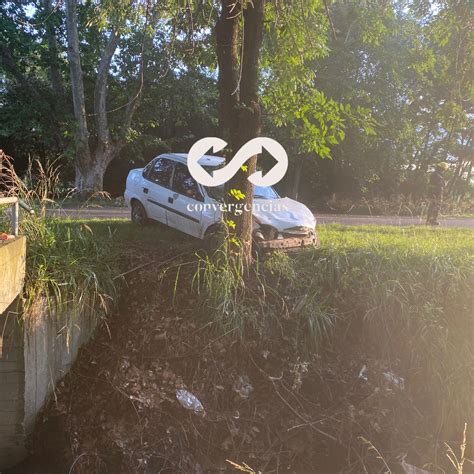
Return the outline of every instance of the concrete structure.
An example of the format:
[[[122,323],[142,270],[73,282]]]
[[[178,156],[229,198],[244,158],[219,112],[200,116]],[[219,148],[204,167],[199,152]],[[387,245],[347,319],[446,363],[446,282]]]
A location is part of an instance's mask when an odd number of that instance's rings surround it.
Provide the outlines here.
[[[12,304],[0,317],[0,335],[3,330],[3,343],[0,358],[0,470],[13,466],[23,459],[27,454],[25,443],[28,436],[33,430],[37,414],[43,407],[58,380],[62,378],[70,369],[82,344],[89,340],[93,333],[98,319],[90,313],[86,314],[80,313],[71,308],[58,314],[45,300],[39,300],[28,313],[25,324],[19,321],[17,308]]]
[[[97,317],[89,313],[79,313],[72,307],[58,315],[54,309],[48,306],[44,299],[36,304],[28,316],[28,324],[24,331],[24,366],[25,374],[24,397],[24,427],[27,435],[33,430],[36,415],[43,407],[48,397],[52,392],[56,383],[69,372],[81,346],[91,338],[97,324]]]
[[[0,355],[0,469],[13,465],[25,457],[26,453],[23,423],[24,417],[24,398],[25,376],[23,329],[18,319],[16,309],[16,303],[13,303],[0,317],[0,340],[1,344]]]
[[[26,241],[25,237],[18,237],[13,239],[4,241],[0,241],[0,314],[4,312],[11,304],[22,290],[24,282],[25,274],[26,246]]]
[[[59,313],[54,302],[40,299],[30,306],[24,315],[17,297],[23,289],[25,275],[26,253],[26,238],[17,237],[0,242],[0,470],[13,466],[22,460],[27,454],[25,443],[28,436],[33,430],[37,414],[43,407],[58,380],[64,376],[70,369],[82,344],[89,340],[95,329],[98,317],[88,313],[80,312],[71,305]],[[12,225],[13,234],[18,235],[18,198],[1,198],[0,203],[14,206]]]
[[[19,461],[27,454],[24,445],[24,395],[25,383],[24,342],[23,329],[19,323],[16,300],[23,288],[25,275],[26,251],[26,239],[22,237],[17,237],[4,241],[0,241],[0,469]],[[18,229],[18,199],[13,200],[15,207],[14,217],[12,221],[13,232],[16,236]],[[13,204],[6,198],[2,198],[1,204]]]

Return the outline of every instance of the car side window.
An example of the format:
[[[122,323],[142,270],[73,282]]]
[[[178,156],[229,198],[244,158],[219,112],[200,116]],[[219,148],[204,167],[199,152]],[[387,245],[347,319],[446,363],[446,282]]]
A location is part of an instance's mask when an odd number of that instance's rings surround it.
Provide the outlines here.
[[[153,160],[145,166],[142,173],[142,176],[147,179],[151,169],[153,166],[155,162],[155,160]]]
[[[156,160],[146,176],[146,180],[147,179],[152,182],[161,186],[169,188],[170,186],[171,177],[173,172],[174,163],[170,160],[164,158],[160,158]]]
[[[186,165],[180,163],[176,163],[175,170],[172,187],[173,191],[196,200],[203,201],[203,197],[200,191],[198,184],[190,174],[188,169]]]

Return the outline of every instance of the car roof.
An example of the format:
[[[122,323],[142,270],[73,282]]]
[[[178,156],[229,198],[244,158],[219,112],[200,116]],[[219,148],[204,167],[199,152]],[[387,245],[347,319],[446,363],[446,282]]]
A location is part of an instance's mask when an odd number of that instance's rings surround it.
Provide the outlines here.
[[[199,162],[202,166],[215,167],[219,166],[225,163],[225,158],[216,156],[208,155],[203,155],[199,160]],[[188,153],[164,153],[166,154],[159,155],[159,157],[166,158],[179,162],[186,164],[187,163]]]

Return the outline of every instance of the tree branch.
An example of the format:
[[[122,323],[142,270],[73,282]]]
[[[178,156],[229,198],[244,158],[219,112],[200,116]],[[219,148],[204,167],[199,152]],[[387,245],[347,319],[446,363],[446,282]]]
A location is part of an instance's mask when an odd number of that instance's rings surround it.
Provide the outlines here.
[[[110,146],[110,135],[108,125],[106,106],[107,92],[107,82],[111,61],[117,47],[119,39],[119,36],[115,29],[113,29],[103,52],[99,63],[97,76],[95,85],[94,98],[94,107],[97,129],[99,144],[104,150]]]
[[[235,5],[233,0],[222,0],[221,12],[215,27],[217,46],[217,55],[219,71],[218,81],[219,97],[219,133],[221,137],[228,139],[236,131],[235,112],[239,99],[239,93],[235,92],[238,86],[237,67],[239,63],[238,43],[239,29],[238,16],[232,11]],[[230,139],[231,144],[234,141]]]

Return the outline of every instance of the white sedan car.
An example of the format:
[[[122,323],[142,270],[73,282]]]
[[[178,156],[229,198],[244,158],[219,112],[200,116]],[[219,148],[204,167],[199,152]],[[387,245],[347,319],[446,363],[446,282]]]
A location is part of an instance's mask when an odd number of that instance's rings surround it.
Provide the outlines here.
[[[131,209],[132,222],[142,226],[150,220],[155,220],[200,239],[211,238],[221,228],[224,191],[223,186],[207,187],[196,182],[189,172],[187,165],[187,154],[179,153],[166,153],[156,157],[144,168],[130,170],[128,175],[124,197],[126,203]],[[252,210],[254,242],[262,249],[294,248],[316,244],[315,226],[316,222],[314,215],[304,204],[288,198],[281,198],[272,187],[256,187],[254,189],[254,198]],[[222,166],[226,163],[224,158],[206,155],[198,162],[209,172]]]

